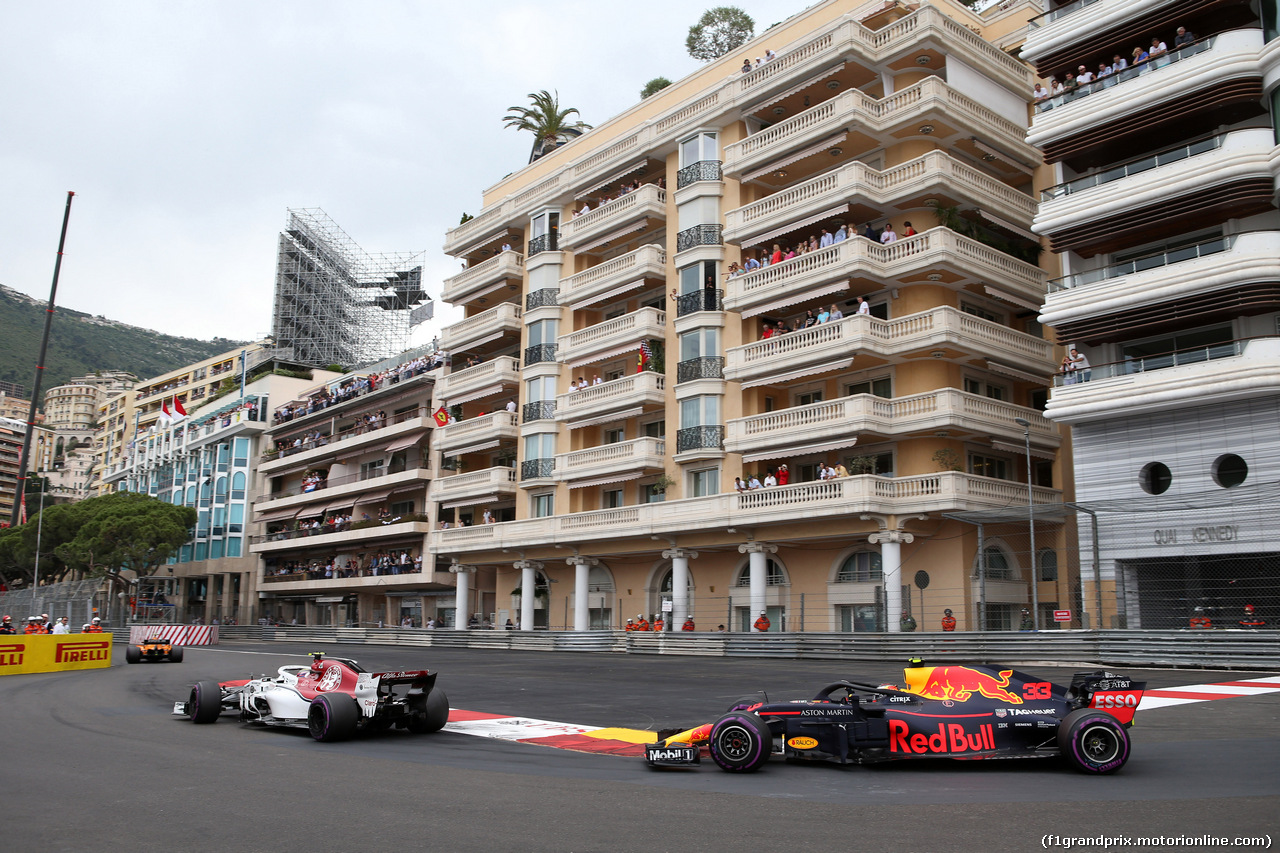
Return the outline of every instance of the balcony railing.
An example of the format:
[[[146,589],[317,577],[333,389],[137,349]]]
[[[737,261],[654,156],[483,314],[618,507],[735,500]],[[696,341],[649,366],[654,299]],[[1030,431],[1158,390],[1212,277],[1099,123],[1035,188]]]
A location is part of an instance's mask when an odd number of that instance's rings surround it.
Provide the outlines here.
[[[372,422],[360,421],[355,425],[332,435],[319,433],[306,439],[295,439],[296,444],[286,441],[277,442],[277,447],[265,451],[261,457],[262,461],[272,461],[298,454],[321,447],[337,445],[350,439],[373,434],[386,427],[399,425],[411,420],[424,417],[428,410],[424,407],[397,414],[389,415],[384,419]]]
[[[561,303],[581,307],[596,303],[618,292],[621,287],[637,286],[646,279],[664,279],[666,272],[666,254],[662,247],[655,244],[649,244],[629,253],[605,261],[560,281]]]
[[[556,251],[558,248],[557,230],[552,232],[533,238],[528,241],[528,250],[527,255],[531,257],[540,253],[548,251]]]
[[[1156,253],[1099,269],[1071,275],[1048,281],[1049,293],[1072,289],[1177,263],[1230,251],[1235,244],[1238,234],[1227,237],[1214,237],[1191,245]]]
[[[546,479],[552,477],[555,464],[555,458],[543,459],[526,460],[521,463],[521,480],[524,481],[538,479]]]
[[[643,371],[557,396],[556,414],[558,420],[565,421],[599,416],[644,405],[661,405],[665,399],[665,376],[651,371]]]
[[[544,343],[542,344],[536,344],[525,348],[524,353],[524,362],[525,366],[547,362],[554,362],[556,358],[557,344],[553,343]]]
[[[521,307],[515,303],[505,302],[493,308],[467,318],[444,328],[441,333],[441,348],[451,351],[458,349],[474,341],[488,338],[492,335],[519,329],[519,321],[522,315]]]
[[[433,444],[447,456],[454,456],[458,450],[464,450],[468,447],[504,438],[513,439],[518,435],[515,412],[498,411],[471,419],[453,423],[435,430]]]
[[[545,400],[525,403],[522,410],[522,421],[525,423],[541,420],[554,419],[556,408],[556,400]]]
[[[1077,192],[1099,186],[1216,149],[1222,146],[1225,136],[1221,134],[1182,145],[1086,175],[1076,179],[1042,190],[1042,199],[1047,202]]]
[[[548,306],[556,306],[558,302],[559,290],[555,288],[543,288],[526,294],[526,302],[525,309],[530,311],[536,308]]]
[[[722,181],[723,175],[720,160],[708,160],[697,162],[682,168],[677,172],[677,189],[683,188],[697,182]]]
[[[680,295],[677,299],[677,317],[681,317],[691,314],[704,311],[724,311],[723,300],[724,290],[705,288],[704,289]]]
[[[1245,339],[1128,359],[1120,362],[1108,363],[1058,374],[1054,378],[1055,387],[1069,386],[1101,379],[1133,375],[1219,359],[1240,356],[1249,342]]]
[[[1054,96],[1045,99],[1036,104],[1036,110],[1042,113],[1074,102],[1093,94],[1119,85],[1212,49],[1217,36],[1212,36],[1180,49],[1171,51],[1139,65],[1133,66],[1078,88],[1072,92]]]
[[[560,242],[565,248],[580,251],[606,239],[618,229],[649,218],[664,218],[666,213],[666,190],[653,184],[645,184],[638,189],[607,202],[596,208],[562,223]]]
[[[680,231],[677,235],[677,253],[699,246],[708,245],[723,245],[722,234],[723,226],[719,224],[702,224]]]
[[[642,338],[661,338],[665,336],[666,312],[647,306],[634,311],[570,333],[558,338],[559,352],[563,361],[568,365],[575,366],[614,357],[624,352],[638,349]]]
[[[720,356],[702,356],[679,362],[677,366],[677,383],[681,383],[701,379],[723,379],[725,359]]]
[[[665,454],[665,441],[659,438],[643,437],[642,438],[574,451],[557,457],[555,467],[560,473],[560,479],[580,479],[639,469],[662,468]]]
[[[489,284],[504,279],[512,279],[521,277],[524,263],[524,256],[514,251],[504,251],[481,263],[469,268],[446,280],[443,286],[442,297],[444,301],[456,304],[466,299]]]
[[[1028,29],[1035,29],[1056,21],[1073,13],[1101,1],[1099,0],[1077,0],[1048,12],[1044,13],[1033,18],[1028,21]]]
[[[722,450],[724,441],[725,429],[724,425],[704,425],[680,429],[677,433],[677,453],[683,453],[703,449]]]

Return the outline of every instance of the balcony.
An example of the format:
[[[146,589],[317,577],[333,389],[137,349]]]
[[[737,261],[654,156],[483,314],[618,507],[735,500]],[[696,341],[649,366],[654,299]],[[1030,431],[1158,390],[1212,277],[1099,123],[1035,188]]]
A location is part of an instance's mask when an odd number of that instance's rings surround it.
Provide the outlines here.
[[[1037,305],[1043,302],[1047,278],[1039,268],[940,226],[914,236],[883,245],[858,237],[728,280],[724,307],[750,317],[829,294],[844,293],[851,277],[869,278],[891,288],[936,273],[953,285],[964,280],[984,283],[989,293],[996,286]]]
[[[444,509],[478,504],[513,498],[516,493],[516,470],[506,465],[439,478],[433,482],[431,496]]]
[[[304,536],[279,533],[253,537],[250,553],[271,553],[275,552],[318,549],[323,548],[330,552],[341,549],[345,552],[361,550],[392,538],[417,534],[424,535],[430,531],[429,521],[416,519],[386,524],[373,524],[362,527],[353,526],[346,530]]]
[[[976,135],[1009,150],[1028,163],[1040,162],[1039,153],[1027,145],[1025,127],[1007,119],[973,99],[957,91],[934,75],[882,99],[876,99],[856,89],[847,90],[834,98],[725,147],[723,168],[726,174],[735,177],[765,166],[785,155],[843,137],[849,127],[858,127],[860,131],[890,141],[894,132],[926,120],[947,124],[967,136]]]
[[[648,409],[657,408],[665,405],[665,376],[652,371],[645,371],[558,396],[556,402],[556,419],[562,422],[569,422],[572,429],[612,419],[621,419],[639,414]]]
[[[559,337],[557,343],[561,361],[571,367],[597,362],[639,349],[641,340],[651,338],[666,339],[666,312],[650,307],[644,307],[635,311]]]
[[[540,420],[547,420],[555,418],[555,414],[556,404],[554,400],[544,400],[540,401],[526,402],[522,408],[522,422],[527,423]]]
[[[928,356],[937,351],[989,358],[1047,377],[1058,369],[1051,342],[946,306],[886,321],[867,315],[852,316],[726,350],[725,378],[743,383],[745,387],[775,383],[784,385],[791,376],[844,368],[856,354],[868,354],[891,361]]]
[[[468,420],[457,422],[435,430],[434,444],[446,458],[498,447],[503,441],[514,442],[519,436],[515,412],[499,411]]]
[[[666,221],[666,190],[653,184],[645,184],[635,191],[622,196],[584,214],[560,223],[559,244],[560,249],[578,252],[584,252],[625,235],[646,228],[648,219]]]
[[[552,477],[556,462],[555,458],[542,458],[538,459],[525,460],[521,464],[520,482],[536,480],[546,480]]]
[[[557,344],[549,343],[542,343],[529,346],[524,349],[524,366],[527,367],[537,364],[546,363],[553,363],[557,361]]]
[[[572,488],[583,487],[638,478],[646,474],[663,471],[665,461],[665,439],[644,437],[638,439],[599,446],[560,455],[555,458],[554,475],[557,480],[569,481]]]
[[[1228,31],[1083,87],[1072,94],[1041,101],[1026,141],[1042,148],[1048,162],[1063,160],[1080,170],[1141,154],[1159,130],[1167,128],[1183,137],[1209,133],[1220,127],[1262,113],[1262,74],[1259,63],[1264,39],[1261,29],[1241,29]]]
[[[508,251],[499,254],[446,280],[443,285],[442,300],[451,304],[461,304],[489,293],[510,282],[519,283],[523,278],[524,256],[518,252]]]
[[[383,594],[401,591],[421,590],[426,584],[446,582],[444,578],[434,579],[430,572],[424,574],[421,570],[413,571],[410,563],[410,570],[393,573],[393,569],[382,569],[379,574],[367,576],[309,579],[304,572],[281,576],[263,574],[259,590],[277,595],[294,594],[353,594],[363,592]]]
[[[976,438],[994,437],[1022,441],[1025,433],[1015,419],[1022,418],[1029,422],[1036,445],[1056,447],[1060,440],[1056,429],[1039,411],[955,389],[940,390],[898,398],[883,398],[862,394],[731,420],[727,424],[726,451],[744,454],[744,462],[853,445],[864,432],[887,437],[947,430]]]
[[[1215,321],[1215,314],[1223,312],[1230,316],[1276,309],[1276,282],[1280,282],[1280,231],[1258,231],[1223,238],[1217,237],[1172,250],[1054,280],[1039,319],[1057,329],[1061,340],[1097,341],[1145,334],[1153,327],[1173,321],[1185,324],[1192,317],[1200,324]]]
[[[860,162],[852,163],[727,213],[724,237],[729,242],[740,243],[760,235],[786,228],[788,224],[806,222],[840,204],[873,206],[887,216],[896,215],[899,205],[918,208],[923,197],[934,197],[947,206],[966,201],[999,216],[1025,224],[1030,224],[1037,208],[1034,199],[979,170],[958,161],[941,151],[933,151],[907,162],[881,171]]]
[[[1273,184],[1271,156],[1275,143],[1271,129],[1250,129],[1231,132],[1154,154],[1049,189],[1036,220],[1034,231],[1050,236],[1054,251],[1074,251],[1087,257],[1196,230],[1272,209]]]
[[[520,386],[520,364],[518,359],[504,356],[458,371],[452,372],[439,380],[438,397],[448,405],[456,405],[514,391]]]
[[[445,351],[453,352],[475,348],[500,339],[507,335],[520,335],[522,310],[519,304],[505,302],[497,306],[453,324],[443,329],[440,338],[440,345]]]
[[[696,225],[677,233],[677,252],[683,252],[701,246],[718,246],[723,244],[722,225],[717,223]]]
[[[1160,412],[1176,412],[1183,409],[1280,394],[1280,338],[1268,337],[1239,341],[1097,366],[1059,379],[1044,414],[1056,421],[1075,424]]]
[[[701,356],[682,361],[677,364],[677,384],[704,379],[724,379],[724,370],[725,358],[717,356]]]
[[[702,451],[710,451],[718,453],[724,450],[725,426],[716,424],[711,424],[681,428],[677,432],[677,454],[682,455],[691,454],[695,455]]]
[[[350,509],[357,503],[373,503],[382,500],[392,492],[424,491],[431,476],[429,469],[423,466],[390,473],[381,468],[366,472],[356,472],[345,476],[329,477],[311,491],[260,497],[255,504],[255,511],[266,513],[255,521],[277,521],[344,509]]]
[[[348,430],[333,437],[326,437],[315,443],[305,444],[298,448],[290,448],[278,455],[266,456],[258,466],[262,474],[275,474],[292,469],[300,469],[321,461],[351,457],[380,446],[411,439],[415,443],[425,437],[434,423],[424,407],[407,413],[390,417],[388,425],[382,428],[370,429],[362,425]]]
[[[666,275],[666,253],[659,245],[646,245],[630,253],[609,260],[560,281],[560,303],[569,305],[576,310],[616,296],[629,290],[641,287],[645,279],[662,280]]]
[[[706,160],[693,163],[680,169],[677,174],[677,190],[699,182],[719,182],[723,180],[723,176],[720,161],[716,160]]]
[[[724,310],[724,289],[705,288],[681,295],[676,299],[677,311],[677,318],[704,311],[720,312]]]
[[[802,483],[741,493],[735,492],[642,505],[438,531],[430,536],[431,553],[460,554],[562,543],[568,545],[615,540],[631,536],[648,539],[653,535],[722,531],[727,527],[754,529],[759,540],[767,539],[767,525],[847,517],[868,513],[902,515],[1006,508],[1027,503],[1027,485],[958,472],[941,472],[935,474],[897,478],[864,475]],[[1035,503],[1047,504],[1061,502],[1062,491],[1037,487],[1032,490]]]

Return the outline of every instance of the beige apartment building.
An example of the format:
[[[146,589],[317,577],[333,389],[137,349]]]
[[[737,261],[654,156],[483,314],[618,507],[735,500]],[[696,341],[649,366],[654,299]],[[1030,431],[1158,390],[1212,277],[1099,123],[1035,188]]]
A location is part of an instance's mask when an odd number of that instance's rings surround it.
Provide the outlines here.
[[[53,445],[46,464],[37,472],[48,480],[51,493],[61,500],[80,500],[90,495],[89,487],[94,465],[94,434],[97,428],[98,406],[104,398],[132,388],[137,382],[137,376],[123,371],[104,371],[70,379],[68,383],[51,388],[44,395],[44,426],[53,432]]]
[[[452,363],[435,390],[454,420],[435,435],[443,466],[431,489],[440,511],[429,549],[453,562],[455,572],[494,572],[496,621],[521,627],[614,628],[663,613],[668,628],[750,630],[763,612],[774,631],[895,631],[904,620],[934,631],[947,607],[964,630],[1017,628],[1021,611],[1038,602],[1042,625],[1052,627],[1050,611],[1073,607],[1077,580],[1073,540],[1059,517],[1038,520],[1033,553],[1026,514],[1013,522],[999,513],[1070,498],[1070,463],[1062,430],[1041,414],[1060,355],[1036,321],[1048,279],[1031,228],[1039,186],[1050,183],[1039,151],[1025,142],[1033,80],[1029,67],[1010,53],[1040,4],[1013,0],[979,14],[956,2],[873,3],[827,0],[486,188],[480,214],[447,233],[445,250],[467,268],[444,283],[443,298],[466,313],[441,336]],[[735,268],[772,256],[778,261],[738,275]],[[977,528],[973,513],[1004,520]]]

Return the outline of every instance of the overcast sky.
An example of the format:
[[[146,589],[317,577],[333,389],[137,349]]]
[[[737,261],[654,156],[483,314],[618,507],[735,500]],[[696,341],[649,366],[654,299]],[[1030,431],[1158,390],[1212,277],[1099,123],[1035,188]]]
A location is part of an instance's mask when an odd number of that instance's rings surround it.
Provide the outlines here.
[[[75,193],[57,304],[172,334],[253,340],[269,332],[276,240],[290,207],[320,207],[370,253],[426,251],[425,277],[433,297],[458,264],[441,253],[445,230],[480,207],[480,191],[526,163],[532,138],[501,125],[509,105],[526,105],[529,91],[558,90],[562,106],[576,106],[587,123],[599,124],[634,104],[644,83],[657,75],[677,80],[700,67],[683,49],[688,29],[708,6],[668,0],[629,3],[582,0],[420,2],[146,2],[5,0],[0,46],[0,283],[44,299],[50,285],[66,191]],[[803,0],[745,0],[739,5],[755,18],[757,33],[812,4]]]

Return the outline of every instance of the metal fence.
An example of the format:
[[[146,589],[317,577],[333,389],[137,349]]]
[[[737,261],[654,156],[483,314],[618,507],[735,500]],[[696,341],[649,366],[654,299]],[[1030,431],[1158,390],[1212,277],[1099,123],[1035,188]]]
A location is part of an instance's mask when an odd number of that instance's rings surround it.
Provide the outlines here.
[[[52,621],[65,615],[72,630],[77,630],[97,615],[105,621],[110,618],[110,597],[101,591],[102,579],[93,579],[65,582],[0,593],[0,611],[11,616],[16,627],[20,630],[30,615],[48,614]]]

